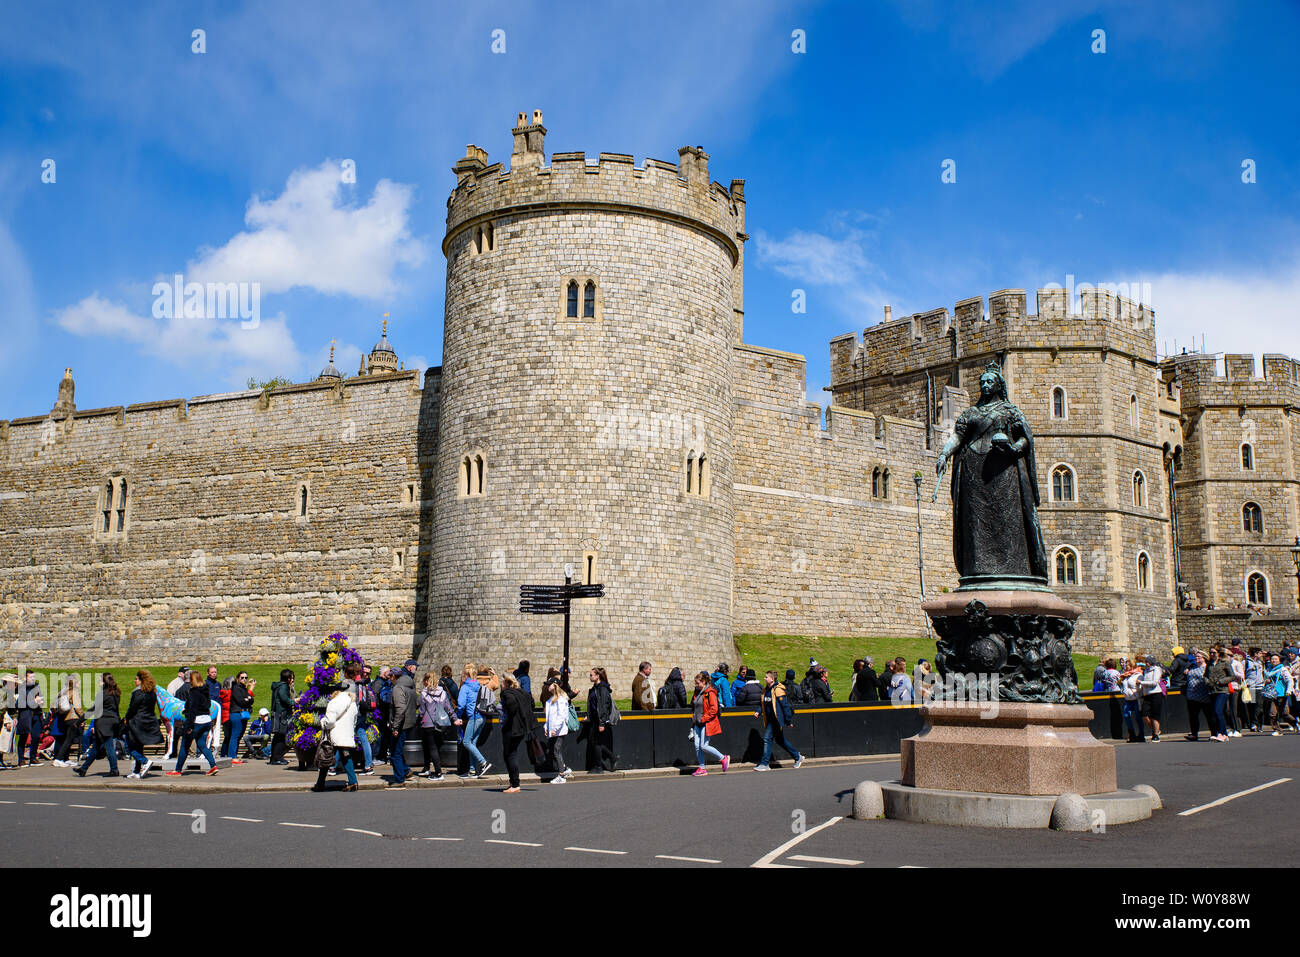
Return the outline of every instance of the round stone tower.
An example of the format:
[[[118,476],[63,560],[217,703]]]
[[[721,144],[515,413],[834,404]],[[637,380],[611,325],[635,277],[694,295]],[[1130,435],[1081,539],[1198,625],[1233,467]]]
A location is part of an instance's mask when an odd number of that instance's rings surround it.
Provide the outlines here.
[[[575,688],[585,688],[587,668],[604,666],[617,693],[626,696],[637,663],[650,659],[661,679],[670,666],[699,669],[733,657],[731,596],[734,562],[732,471],[732,346],[740,340],[744,183],[710,184],[704,151],[685,146],[676,165],[650,159],[638,170],[629,155],[603,153],[593,165],[580,153],[557,153],[546,167],[541,112],[518,117],[511,168],[487,164],[487,152],[472,146],[454,168],[459,182],[448,201],[446,299],[428,635],[420,657],[426,665],[486,661],[500,667],[527,657],[538,674],[561,660],[562,620],[519,612],[520,584],[562,584],[566,562],[575,567],[575,581],[604,583],[606,597],[573,602],[571,657]]]

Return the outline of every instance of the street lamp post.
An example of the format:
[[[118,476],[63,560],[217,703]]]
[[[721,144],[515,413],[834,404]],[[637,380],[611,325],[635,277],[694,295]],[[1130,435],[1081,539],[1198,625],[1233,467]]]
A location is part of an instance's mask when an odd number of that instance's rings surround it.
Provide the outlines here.
[[[926,596],[923,555],[923,539],[921,505],[921,488],[923,479],[921,471],[915,471],[913,477],[915,489],[917,514],[918,566],[921,601],[925,600]],[[927,639],[931,637],[929,617],[923,613],[923,618],[926,629]]]
[[[1297,536],[1294,544],[1289,550],[1296,568],[1297,590],[1297,607],[1300,611],[1300,536]]]

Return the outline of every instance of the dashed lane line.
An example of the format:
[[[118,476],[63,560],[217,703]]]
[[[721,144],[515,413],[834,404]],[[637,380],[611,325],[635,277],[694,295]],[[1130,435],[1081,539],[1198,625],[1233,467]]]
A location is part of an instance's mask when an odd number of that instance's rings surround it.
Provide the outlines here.
[[[845,866],[856,866],[864,863],[859,860],[844,859],[806,855],[791,855],[789,859],[793,861],[800,861],[814,863],[829,864]]]
[[[590,848],[570,846],[563,849],[569,851],[598,854],[615,855],[627,855],[627,851]]]
[[[23,803],[28,806],[61,806],[56,802],[43,802],[28,801]]]
[[[383,837],[383,833],[357,828],[348,827],[343,829],[349,832],[367,835],[377,837]]]
[[[655,855],[656,859],[670,860],[694,863],[715,864],[722,864],[720,860],[681,856],[659,854],[661,855]]]
[[[174,816],[193,817],[193,812],[166,812],[168,816]]]
[[[155,811],[148,809],[126,808],[116,808],[116,811],[132,813],[155,813]]]
[[[443,842],[462,842],[464,838],[446,837],[424,837],[419,840]]]
[[[68,808],[87,809],[104,809],[104,806],[77,804],[68,804]]]
[[[543,845],[539,843],[524,842],[499,839],[485,839],[484,843],[489,843],[514,846],[529,847],[542,847]]]
[[[263,819],[255,819],[243,817],[231,816],[223,816],[219,819],[234,821],[252,823],[264,823]]]
[[[316,829],[323,829],[325,825],[304,823],[286,822],[278,822],[282,826]]]
[[[1179,812],[1179,816],[1189,816],[1224,804],[1237,798],[1261,791],[1277,785],[1290,782],[1292,778],[1282,778],[1261,785],[1231,794],[1225,796],[1207,804],[1195,807]]]
[[[789,867],[798,865],[779,865],[775,863],[777,859],[807,838],[822,830],[830,827],[844,818],[836,816],[823,823],[808,829],[763,856],[751,866],[757,868],[780,866]]]

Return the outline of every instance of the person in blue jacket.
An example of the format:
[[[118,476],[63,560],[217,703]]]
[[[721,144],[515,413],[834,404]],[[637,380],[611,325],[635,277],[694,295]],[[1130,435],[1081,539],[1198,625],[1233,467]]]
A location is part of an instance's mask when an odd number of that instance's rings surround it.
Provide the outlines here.
[[[734,707],[734,698],[732,692],[729,668],[728,664],[724,662],[719,664],[710,677],[713,684],[718,690],[720,703],[724,707]]]
[[[484,715],[478,713],[476,705],[479,697],[480,683],[476,680],[477,668],[473,663],[468,663],[462,671],[462,679],[457,700],[457,712],[463,722],[462,727],[461,744],[468,753],[471,761],[471,777],[482,776],[491,767],[477,746],[477,741],[485,720]]]

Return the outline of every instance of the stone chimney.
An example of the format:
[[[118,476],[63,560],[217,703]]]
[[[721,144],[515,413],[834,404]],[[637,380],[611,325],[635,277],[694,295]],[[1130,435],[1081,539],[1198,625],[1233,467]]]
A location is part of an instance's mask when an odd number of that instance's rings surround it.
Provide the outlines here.
[[[700,147],[684,146],[678,150],[679,158],[679,170],[689,185],[709,187],[708,154]]]
[[[474,174],[487,166],[488,152],[470,143],[466,148],[466,155],[453,166],[452,171],[457,177],[458,186],[472,178]]]
[[[884,322],[887,323],[891,321],[892,317],[892,307],[889,305],[884,305]]]
[[[532,166],[539,167],[545,165],[545,156],[544,141],[546,130],[543,124],[542,110],[533,110],[531,121],[525,112],[517,113],[517,126],[513,129],[514,143],[511,164],[511,170]]]

